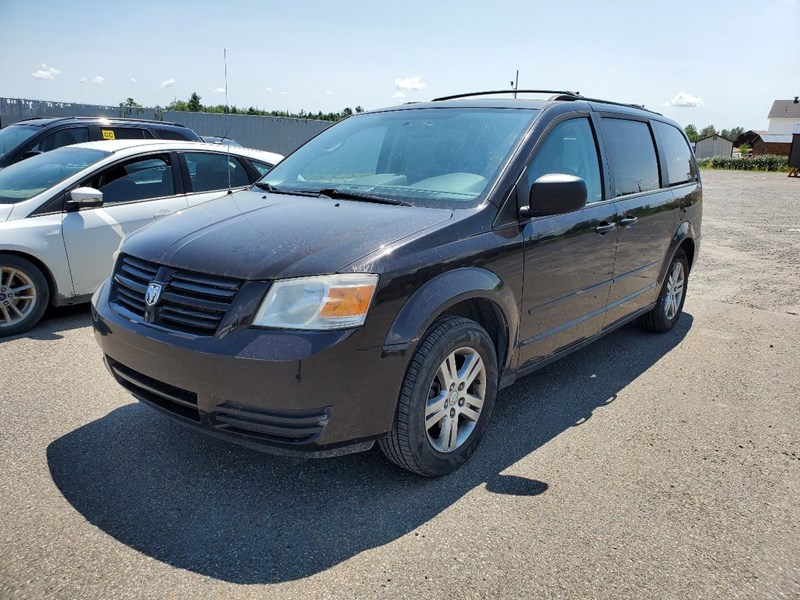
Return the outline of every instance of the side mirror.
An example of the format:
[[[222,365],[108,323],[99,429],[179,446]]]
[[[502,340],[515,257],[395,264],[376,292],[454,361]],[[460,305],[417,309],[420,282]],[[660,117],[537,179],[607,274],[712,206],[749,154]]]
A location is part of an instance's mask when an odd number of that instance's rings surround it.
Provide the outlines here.
[[[537,179],[530,188],[529,205],[520,209],[520,217],[525,218],[562,214],[575,211],[584,207],[587,202],[587,188],[584,179],[575,176],[563,174],[548,174]]]
[[[83,208],[95,208],[103,205],[103,193],[96,189],[89,187],[81,187],[75,189],[70,192],[70,196],[66,202],[67,210],[71,212],[79,210]]]
[[[43,153],[40,151],[29,150],[20,155],[17,161],[21,161],[41,154]]]

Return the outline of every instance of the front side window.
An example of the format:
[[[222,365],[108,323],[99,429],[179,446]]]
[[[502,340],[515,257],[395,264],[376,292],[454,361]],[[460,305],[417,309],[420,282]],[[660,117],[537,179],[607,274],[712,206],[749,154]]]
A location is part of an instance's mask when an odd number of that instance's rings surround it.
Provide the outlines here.
[[[613,175],[614,189],[614,197],[660,189],[657,157],[650,129],[646,122],[612,118],[602,118],[603,133]]]
[[[443,107],[438,109],[410,109],[357,115],[330,127],[277,165],[262,181],[283,192],[314,193],[332,189],[350,194],[407,202],[422,206],[457,208],[474,206],[480,201],[539,111],[528,109],[512,109]]]
[[[0,164],[15,149],[21,145],[41,131],[40,127],[21,125],[13,125],[0,129]]]
[[[582,178],[586,182],[588,203],[598,202],[603,200],[601,174],[595,137],[588,118],[576,118],[561,123],[552,130],[536,155],[528,170],[527,176],[529,187],[540,177],[549,174],[566,174]]]
[[[173,195],[175,194],[172,170],[168,154],[141,158],[116,165],[103,172],[92,180],[91,186],[96,188],[103,192],[103,204],[110,204],[144,200]]]
[[[193,192],[199,192],[225,190],[232,188],[250,185],[250,180],[244,167],[237,157],[224,154],[208,153],[194,153],[188,152],[183,154],[189,171]]]
[[[660,122],[653,122],[654,128],[658,136],[666,160],[665,171],[665,185],[670,186],[697,180],[697,174],[695,165],[690,148],[682,132],[673,126]]]
[[[88,128],[82,127],[75,127],[54,132],[48,135],[34,145],[28,150],[39,152],[48,152],[61,147],[89,141],[89,133]]]
[[[14,164],[0,170],[0,204],[12,204],[29,199],[62,182],[109,155],[108,152],[91,149],[66,147],[54,151],[42,154]]]

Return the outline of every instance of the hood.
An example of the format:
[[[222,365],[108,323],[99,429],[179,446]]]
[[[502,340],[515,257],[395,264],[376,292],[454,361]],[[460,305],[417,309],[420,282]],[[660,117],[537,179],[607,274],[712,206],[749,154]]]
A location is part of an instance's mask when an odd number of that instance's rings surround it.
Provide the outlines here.
[[[10,204],[0,204],[0,222],[6,221],[9,217],[12,211],[14,205]]]
[[[396,241],[447,220],[452,216],[452,210],[397,206],[363,202],[283,195],[252,191],[246,191],[226,196],[164,219],[129,236],[120,251],[143,259],[178,268],[244,279],[276,279],[337,272],[360,258]]]

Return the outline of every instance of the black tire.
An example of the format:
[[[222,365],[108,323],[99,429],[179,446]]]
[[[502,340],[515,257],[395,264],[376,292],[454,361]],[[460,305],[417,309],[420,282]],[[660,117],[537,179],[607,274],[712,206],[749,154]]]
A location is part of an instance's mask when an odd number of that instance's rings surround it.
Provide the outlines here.
[[[649,332],[665,333],[673,329],[681,317],[688,287],[689,266],[687,257],[683,250],[678,250],[672,260],[668,269],[660,292],[655,307],[650,311],[637,319],[638,325]],[[667,296],[670,276],[677,263],[682,264],[683,280],[682,292],[677,310],[673,316],[669,317],[665,306],[665,300]]]
[[[15,335],[26,331],[35,325],[42,317],[49,303],[50,297],[49,287],[43,274],[34,264],[23,258],[8,254],[0,254],[0,317],[0,337]],[[12,276],[11,269],[19,273],[13,277],[19,288],[20,277],[23,276],[30,281],[35,292],[35,298],[29,301],[32,306],[8,296],[9,290],[9,282],[8,278]],[[12,303],[20,309],[26,315],[20,319],[12,307]],[[14,320],[9,324],[6,313]],[[22,292],[18,292],[17,297]]]
[[[450,316],[437,320],[420,343],[409,366],[402,386],[393,427],[389,435],[378,441],[379,448],[389,460],[401,468],[423,476],[432,477],[444,475],[458,468],[473,454],[486,430],[497,393],[498,383],[498,370],[496,354],[493,342],[484,329],[474,321],[464,318]],[[480,382],[485,388],[483,404],[478,414],[478,419],[469,423],[472,430],[460,445],[451,451],[443,452],[435,448],[425,426],[425,415],[430,393],[440,367],[451,353],[462,349],[475,350],[482,360],[485,371],[485,381]]]

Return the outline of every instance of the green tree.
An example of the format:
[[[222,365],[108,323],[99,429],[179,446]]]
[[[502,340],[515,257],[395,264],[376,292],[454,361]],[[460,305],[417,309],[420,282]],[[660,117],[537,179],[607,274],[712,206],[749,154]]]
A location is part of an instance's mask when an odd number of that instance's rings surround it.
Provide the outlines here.
[[[204,109],[201,103],[201,97],[195,92],[193,92],[187,104],[187,110],[191,112],[200,112]]]
[[[723,137],[732,141],[735,141],[740,135],[744,133],[743,127],[735,127],[730,129],[723,129],[720,134]]]
[[[685,132],[690,142],[695,142],[699,139],[699,135],[695,125],[693,124],[688,124],[685,128]]]
[[[699,134],[700,139],[716,135],[720,135],[719,134],[714,125],[708,125],[702,129]]]
[[[125,102],[119,104],[120,112],[120,117],[128,117],[141,115],[143,111],[143,107],[132,98],[128,97]]]
[[[355,107],[355,111],[356,113],[360,113],[364,112],[364,108],[359,105]]]

